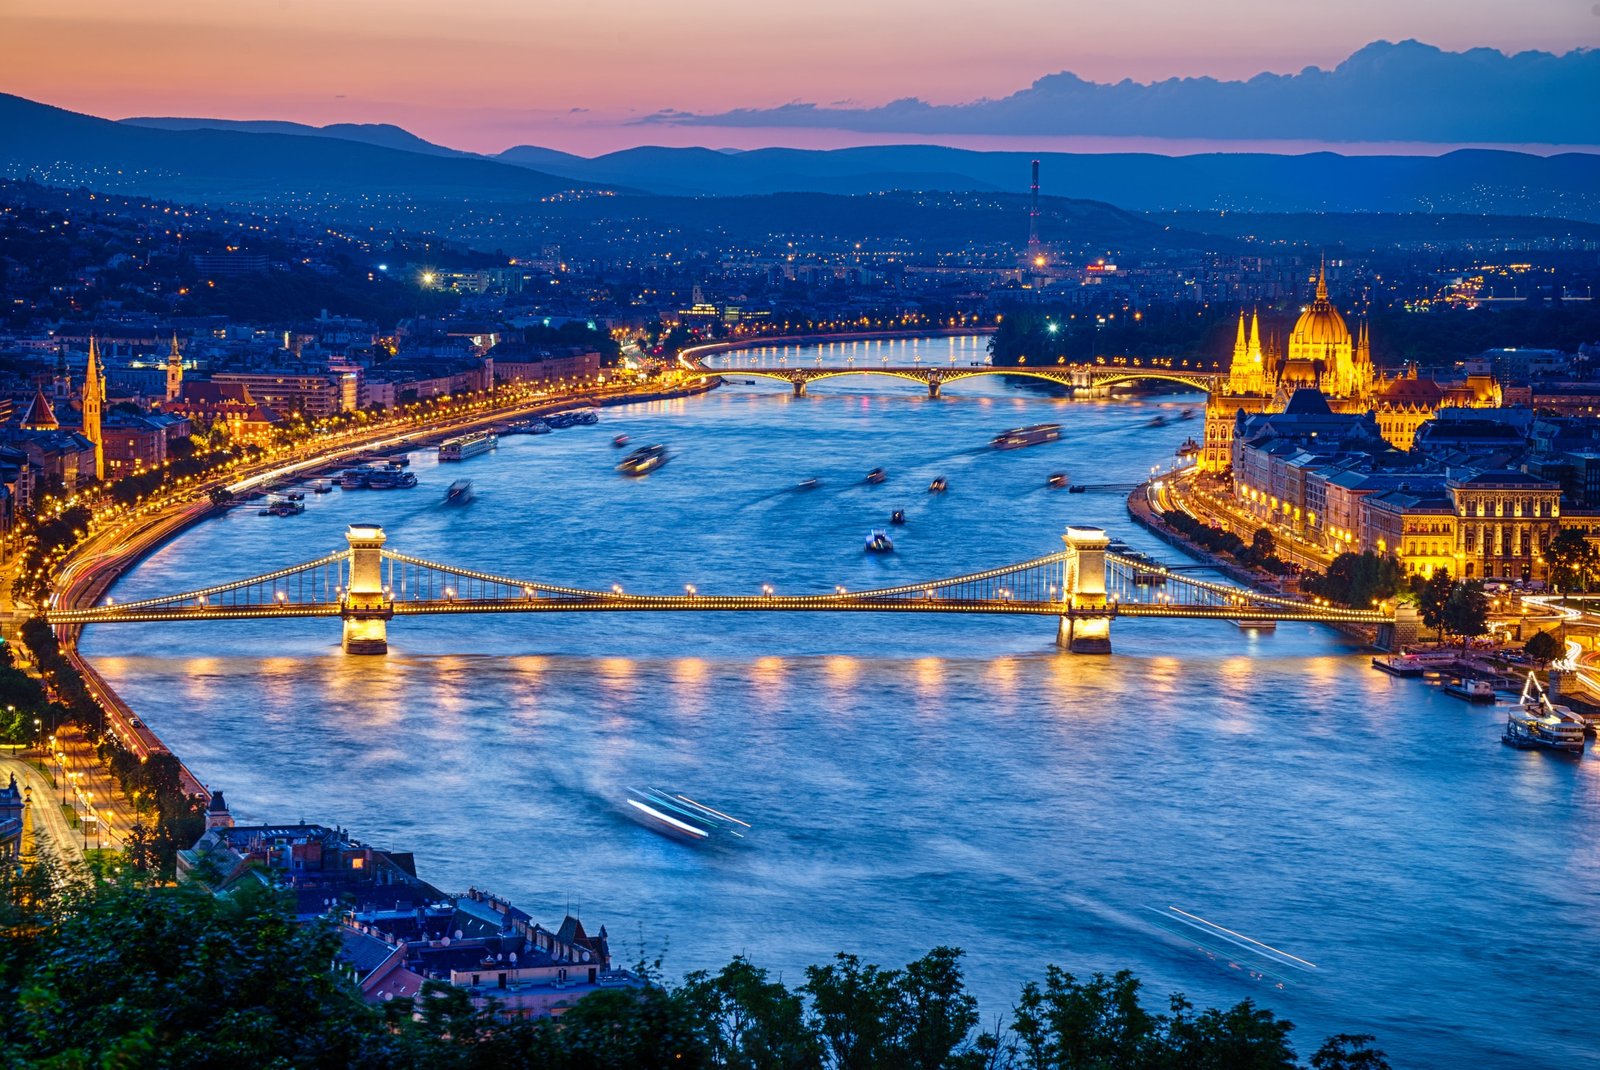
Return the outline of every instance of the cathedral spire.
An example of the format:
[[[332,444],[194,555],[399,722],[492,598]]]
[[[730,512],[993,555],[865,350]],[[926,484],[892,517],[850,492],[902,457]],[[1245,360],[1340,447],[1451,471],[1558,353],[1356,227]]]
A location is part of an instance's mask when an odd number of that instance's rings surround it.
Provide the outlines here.
[[[1242,363],[1247,357],[1245,314],[1241,308],[1239,319],[1233,357],[1236,365]]]

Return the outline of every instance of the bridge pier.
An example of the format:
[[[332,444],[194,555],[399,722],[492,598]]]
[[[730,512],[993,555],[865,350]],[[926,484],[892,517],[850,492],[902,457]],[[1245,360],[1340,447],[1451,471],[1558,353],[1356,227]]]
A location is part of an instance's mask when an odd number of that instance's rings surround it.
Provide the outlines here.
[[[1405,647],[1416,643],[1420,635],[1421,625],[1420,616],[1415,606],[1408,603],[1403,603],[1395,606],[1395,618],[1393,622],[1380,624],[1377,631],[1376,644],[1380,649],[1393,652],[1402,651]]]
[[[796,398],[806,396],[807,392],[807,381],[803,378],[796,378],[792,380],[793,393]]]
[[[928,393],[930,399],[939,399],[941,395],[942,381],[935,378],[931,378],[927,381]]]
[[[393,613],[393,602],[382,582],[382,549],[386,538],[381,526],[352,523],[345,534],[351,550],[349,583],[341,598],[341,617],[343,621],[343,651],[355,655],[383,655],[387,653],[386,626]]]
[[[1063,537],[1068,558],[1063,564],[1062,601],[1066,611],[1059,617],[1057,645],[1073,654],[1107,654],[1111,652],[1110,630],[1112,613],[1107,601],[1105,580],[1106,556],[1109,539],[1102,528],[1068,527]]]

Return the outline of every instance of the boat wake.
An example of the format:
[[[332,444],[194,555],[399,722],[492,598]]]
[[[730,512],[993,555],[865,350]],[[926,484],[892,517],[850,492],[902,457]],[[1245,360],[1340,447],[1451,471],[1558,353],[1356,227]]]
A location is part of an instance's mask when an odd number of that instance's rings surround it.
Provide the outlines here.
[[[1305,973],[1319,970],[1316,964],[1172,905],[1162,909],[1152,906],[1146,908],[1163,920],[1158,925],[1163,931],[1192,946],[1212,960],[1261,981],[1283,988],[1288,977],[1293,975],[1280,972],[1289,970]]]

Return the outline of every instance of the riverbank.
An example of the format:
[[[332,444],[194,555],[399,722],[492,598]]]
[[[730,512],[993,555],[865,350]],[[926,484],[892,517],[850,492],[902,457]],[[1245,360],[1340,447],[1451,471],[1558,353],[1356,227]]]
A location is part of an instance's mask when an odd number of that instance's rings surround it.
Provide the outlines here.
[[[718,377],[692,379],[678,386],[626,393],[592,393],[539,401],[454,421],[447,425],[398,435],[389,427],[315,457],[263,465],[261,470],[225,485],[237,494],[280,479],[303,479],[380,447],[426,448],[452,436],[516,419],[539,416],[579,406],[603,408],[703,395],[721,384]],[[174,504],[169,510],[131,520],[91,536],[64,564],[57,592],[57,604],[66,607],[96,604],[128,570],[191,527],[227,508],[210,501],[203,486],[198,499]],[[64,652],[106,714],[106,727],[126,749],[142,760],[155,753],[173,752],[76,648],[82,626],[71,625],[57,628]],[[179,758],[184,793],[209,801],[209,790]]]

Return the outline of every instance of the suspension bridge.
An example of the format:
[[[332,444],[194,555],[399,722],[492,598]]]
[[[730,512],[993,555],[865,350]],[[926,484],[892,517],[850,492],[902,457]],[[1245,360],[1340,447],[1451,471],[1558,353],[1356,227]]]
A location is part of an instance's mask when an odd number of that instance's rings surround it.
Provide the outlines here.
[[[549,584],[436,563],[388,549],[382,527],[352,524],[346,532],[347,548],[316,559],[260,575],[167,596],[48,610],[47,621],[67,631],[99,624],[318,617],[343,619],[343,649],[350,654],[386,654],[388,622],[398,617],[431,614],[591,612],[869,612],[986,614],[1056,617],[1061,648],[1077,653],[1109,653],[1113,620],[1149,617],[1271,622],[1296,621],[1374,625],[1393,642],[1396,615],[1380,609],[1345,609],[1236,587],[1185,574],[1148,558],[1110,552],[1108,535],[1099,528],[1067,527],[1062,550],[1034,559],[958,576],[855,592],[839,586],[829,593],[781,594],[769,585],[747,594],[702,593],[691,585],[681,594],[647,594]]]
[[[796,396],[806,396],[810,383],[851,375],[878,375],[924,384],[930,397],[940,397],[944,385],[971,378],[1005,376],[1030,378],[1057,383],[1078,390],[1087,390],[1133,380],[1165,380],[1210,394],[1228,372],[1221,361],[1189,357],[1103,357],[1087,363],[1002,366],[983,364],[956,365],[916,364],[908,366],[877,365],[852,359],[845,365],[836,365],[711,368],[704,363],[706,353],[690,349],[679,358],[686,371],[707,376],[764,378],[790,383]]]

